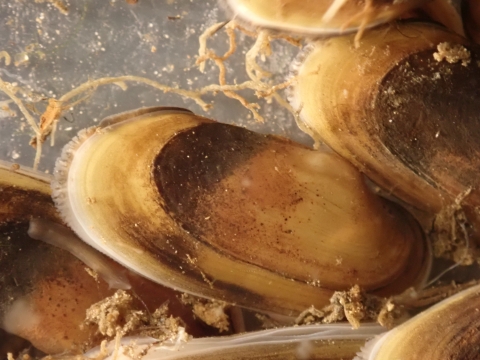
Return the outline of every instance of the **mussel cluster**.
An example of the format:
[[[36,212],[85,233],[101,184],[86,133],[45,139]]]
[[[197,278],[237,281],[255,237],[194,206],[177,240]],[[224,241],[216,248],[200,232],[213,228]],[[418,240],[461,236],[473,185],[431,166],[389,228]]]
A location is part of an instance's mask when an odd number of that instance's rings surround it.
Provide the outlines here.
[[[446,0],[324,0],[224,0],[221,5],[246,25],[305,36],[306,45],[293,65],[288,99],[311,136],[330,148],[313,149],[276,136],[260,134],[198,116],[188,110],[169,107],[144,108],[106,118],[100,124],[81,131],[62,151],[52,178],[0,162],[0,315],[2,328],[27,340],[44,353],[80,353],[101,343],[98,331],[83,323],[86,309],[120,289],[133,291],[136,301],[151,311],[168,301],[171,314],[180,317],[188,333],[200,337],[179,346],[179,338],[161,342],[147,337],[117,339],[108,349],[91,350],[84,356],[141,356],[145,359],[243,359],[247,358],[292,359],[473,359],[480,357],[480,287],[473,287],[438,304],[389,331],[375,324],[363,324],[355,330],[349,324],[311,325],[279,328],[223,337],[204,338],[215,333],[197,320],[179,299],[178,292],[220,301],[287,321],[312,306],[318,309],[328,305],[333,294],[357,285],[370,294],[388,298],[411,288],[422,289],[428,281],[434,252],[450,251],[456,259],[466,262],[466,249],[473,262],[480,237],[480,194],[477,189],[480,152],[480,47],[476,46],[480,10],[474,1],[453,4]],[[432,251],[431,238],[437,239]]]

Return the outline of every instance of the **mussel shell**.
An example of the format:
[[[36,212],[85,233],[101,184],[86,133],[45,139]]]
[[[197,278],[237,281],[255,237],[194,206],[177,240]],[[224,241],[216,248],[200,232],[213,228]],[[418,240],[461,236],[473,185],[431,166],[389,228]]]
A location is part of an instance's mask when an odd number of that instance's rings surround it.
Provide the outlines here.
[[[371,27],[393,20],[405,12],[421,5],[425,0],[388,1],[382,0],[373,0],[371,6],[364,1],[306,0],[274,0],[270,1],[256,0],[222,0],[227,4],[234,16],[254,25],[302,35],[319,36],[328,36],[356,31],[360,28]],[[338,8],[339,3],[342,3]]]
[[[30,219],[39,217],[61,222],[51,198],[50,182],[51,177],[28,169],[12,170],[12,164],[1,162],[0,168],[0,326],[8,331],[27,339],[40,350],[51,353],[81,348],[91,335],[89,331],[80,330],[79,326],[85,317],[85,310],[91,305],[111,293],[105,283],[99,285],[85,270],[85,265],[67,252],[39,241],[29,238],[27,234]]]
[[[388,192],[419,209],[431,212],[439,212],[468,190],[473,190],[461,203],[474,206],[480,204],[480,194],[476,189],[478,183],[480,123],[480,114],[478,110],[480,79],[480,48],[472,45],[467,40],[436,25],[408,22],[368,31],[363,37],[359,48],[353,48],[353,36],[335,38],[313,44],[300,58],[296,73],[299,79],[291,94],[291,100],[315,138],[323,140]],[[434,59],[438,45],[445,42],[463,47],[471,53],[470,61],[451,63]]]
[[[442,359],[457,360],[478,359],[480,352],[480,318],[479,314],[480,304],[480,286],[477,285],[461,292],[447,299],[423,312],[401,325],[373,340],[365,346],[357,360],[388,360],[395,359],[424,360],[433,360]]]
[[[61,220],[51,199],[51,193],[50,184],[51,176],[22,167],[16,170],[14,164],[3,161],[0,161],[0,224],[20,222],[27,222],[32,217],[38,217],[42,216],[47,218]]]
[[[326,305],[334,290],[346,290],[356,283],[373,292],[390,294],[422,281],[427,270],[429,255],[420,230],[411,217],[399,208],[370,193],[360,173],[333,153],[320,153],[278,137],[257,134],[241,128],[217,123],[184,110],[154,109],[110,120],[105,125],[85,130],[65,148],[55,170],[54,199],[69,225],[85,241],[140,274],[167,286],[201,296],[220,299],[245,307],[294,316],[314,303],[318,308]]]
[[[92,266],[91,261],[83,262],[77,258],[78,254],[68,252],[76,247],[70,245],[62,246],[61,241],[79,242],[82,246],[79,250],[85,252],[86,245],[72,234],[64,235],[71,230],[66,228],[56,233],[58,227],[62,228],[62,223],[51,198],[50,176],[25,168],[14,171],[11,163],[0,162],[0,327],[27,339],[38,349],[49,354],[80,351],[100,343],[101,338],[94,327],[79,327],[85,321],[85,312],[92,305],[115,292],[103,278],[100,272],[96,280],[86,271],[86,267]],[[177,293],[130,272],[98,252],[95,261],[103,261],[102,266],[116,272],[133,290],[136,295],[133,306],[153,312],[156,308],[168,301],[170,314],[181,317],[188,332],[196,336],[217,335],[217,331],[194,319],[190,308],[181,303]],[[57,239],[40,241],[30,238],[27,234],[31,220],[40,221],[42,226],[49,226],[53,231],[44,235]],[[4,344],[0,332],[0,347]],[[90,252],[96,251],[91,247]],[[49,245],[56,242],[55,246]]]

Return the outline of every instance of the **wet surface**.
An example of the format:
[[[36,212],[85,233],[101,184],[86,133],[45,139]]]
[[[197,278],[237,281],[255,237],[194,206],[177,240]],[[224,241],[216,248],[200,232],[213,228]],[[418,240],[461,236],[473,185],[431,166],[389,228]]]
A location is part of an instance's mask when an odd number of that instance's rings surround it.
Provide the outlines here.
[[[65,2],[68,12],[63,14],[61,1],[38,2],[13,0],[0,3],[0,51],[6,51],[11,57],[10,65],[5,65],[4,59],[0,59],[0,76],[4,81],[17,84],[26,94],[16,93],[26,104],[37,122],[51,97],[57,98],[86,81],[108,76],[134,75],[148,78],[173,87],[195,89],[217,82],[218,70],[212,62],[208,62],[204,75],[195,65],[199,44],[199,37],[205,29],[216,23],[228,20],[227,15],[214,0],[205,1],[141,0],[133,5],[121,0],[112,1],[72,0]],[[80,96],[89,98],[71,109],[67,106],[60,119],[54,147],[45,144],[40,169],[51,172],[62,147],[78,130],[96,123],[106,116],[144,106],[174,106],[185,107],[199,114],[214,118],[222,122],[246,125],[254,130],[291,136],[299,140],[308,142],[308,137],[299,132],[290,113],[275,103],[267,104],[263,100],[261,113],[267,120],[265,124],[256,123],[249,112],[237,102],[221,94],[208,94],[203,98],[207,102],[214,102],[214,108],[205,113],[193,100],[185,100],[177,95],[167,94],[147,86],[128,81],[126,90],[113,84],[98,87],[95,91],[88,91]],[[12,161],[32,167],[35,151],[28,144],[33,132],[15,105],[0,90],[0,159]],[[239,83],[247,79],[244,67],[244,55],[253,44],[252,38],[238,32],[236,53],[227,63],[227,83]],[[281,81],[298,49],[276,40],[272,45],[274,53],[265,63],[259,61],[266,69],[279,74],[273,80]],[[228,49],[227,38],[222,29],[207,42],[220,55]],[[258,100],[253,91],[243,91],[242,95],[249,101]]]

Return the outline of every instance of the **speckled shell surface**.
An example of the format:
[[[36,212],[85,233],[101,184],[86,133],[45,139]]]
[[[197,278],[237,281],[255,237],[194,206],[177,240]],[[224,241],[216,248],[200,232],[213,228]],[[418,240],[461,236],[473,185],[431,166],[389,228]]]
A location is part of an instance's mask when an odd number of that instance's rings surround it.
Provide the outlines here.
[[[335,289],[347,289],[356,283],[376,293],[395,293],[422,280],[428,266],[428,254],[419,228],[412,218],[398,207],[370,193],[360,173],[333,153],[320,153],[278,137],[262,135],[234,126],[219,124],[186,111],[161,109],[117,121],[108,121],[107,126],[85,130],[65,151],[59,163],[70,162],[67,168],[57,167],[54,197],[59,209],[67,211],[66,221],[82,239],[136,272],[164,285],[206,297],[212,297],[255,309],[294,315],[313,304],[319,307],[325,305]]]
[[[436,25],[408,22],[392,27],[383,27],[367,32],[362,39],[359,48],[353,47],[353,35],[312,44],[299,61],[296,71],[298,79],[291,96],[292,105],[300,111],[300,116],[316,138],[322,140],[351,162],[389,193],[422,210],[438,212],[468,190],[472,190],[462,203],[476,205],[480,204],[480,195],[477,190],[480,149],[478,145],[480,118],[478,110],[480,78],[479,48],[471,45],[467,40]],[[470,52],[468,63],[461,60],[451,61],[434,59],[442,42]]]

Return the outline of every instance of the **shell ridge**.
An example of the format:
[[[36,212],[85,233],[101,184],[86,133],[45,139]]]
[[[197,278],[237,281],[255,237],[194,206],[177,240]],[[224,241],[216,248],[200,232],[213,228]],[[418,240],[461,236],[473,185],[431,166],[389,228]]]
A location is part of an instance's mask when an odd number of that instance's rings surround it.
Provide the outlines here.
[[[56,161],[54,169],[54,177],[51,182],[52,198],[62,218],[72,229],[75,222],[74,214],[72,214],[73,209],[67,200],[68,194],[68,177],[69,169],[74,158],[75,153],[81,145],[97,131],[98,127],[96,125],[82,130],[63,148],[60,156]]]
[[[352,360],[374,360],[376,355],[388,336],[390,335],[391,331],[389,331],[384,333],[377,335],[372,339],[366,342],[365,344],[357,354],[357,356]]]

